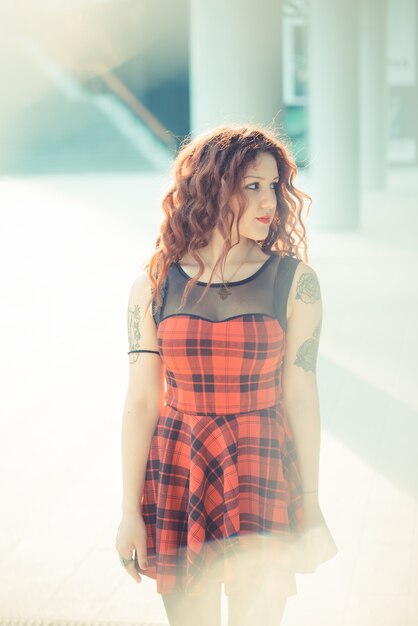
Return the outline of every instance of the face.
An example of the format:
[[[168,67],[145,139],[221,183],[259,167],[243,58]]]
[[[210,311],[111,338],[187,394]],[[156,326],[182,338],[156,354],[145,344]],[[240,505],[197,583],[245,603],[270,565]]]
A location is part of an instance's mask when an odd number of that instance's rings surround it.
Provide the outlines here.
[[[260,153],[254,163],[248,167],[241,182],[241,188],[247,202],[247,206],[242,215],[240,220],[239,229],[240,235],[255,240],[263,240],[267,237],[270,225],[277,207],[277,201],[276,192],[279,182],[279,178],[277,164],[275,159],[270,153]],[[230,204],[236,216],[238,213],[238,205],[236,199],[232,197]],[[258,219],[267,216],[265,222]],[[234,222],[233,235],[236,231],[236,227]]]

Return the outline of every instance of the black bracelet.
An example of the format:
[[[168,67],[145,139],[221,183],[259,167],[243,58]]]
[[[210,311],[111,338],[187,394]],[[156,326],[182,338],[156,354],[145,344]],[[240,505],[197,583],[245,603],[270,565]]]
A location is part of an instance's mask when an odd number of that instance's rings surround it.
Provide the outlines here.
[[[131,350],[126,353],[128,354],[140,352],[146,352],[160,354],[160,352],[152,350]]]

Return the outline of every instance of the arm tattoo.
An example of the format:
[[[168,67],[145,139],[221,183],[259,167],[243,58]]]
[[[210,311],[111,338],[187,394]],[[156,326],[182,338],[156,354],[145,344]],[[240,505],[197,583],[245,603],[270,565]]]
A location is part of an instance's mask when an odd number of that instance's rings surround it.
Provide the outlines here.
[[[140,308],[137,304],[132,308],[128,307],[128,318],[127,322],[128,326],[128,333],[129,349],[135,349],[139,348],[140,336]]]
[[[296,290],[296,299],[300,299],[306,303],[315,303],[319,299],[321,295],[319,282],[317,277],[314,273],[308,272],[304,272],[298,280]]]
[[[322,317],[317,326],[313,332],[313,337],[319,341],[321,331],[322,323]]]
[[[294,364],[301,367],[306,371],[310,371],[315,372],[319,345],[319,339],[321,328],[322,318],[313,332],[313,338],[308,339],[302,343],[298,350]]]
[[[134,350],[139,348],[140,344],[140,309],[139,305],[135,304],[133,308],[128,307],[128,313],[127,326],[128,334],[129,350]],[[139,356],[139,353],[135,353],[133,354],[129,354],[129,362],[132,363],[136,362]]]
[[[128,353],[129,357],[129,363],[132,364],[136,362],[141,352],[160,354],[159,350],[139,349],[141,336],[140,331],[140,310],[139,305],[134,305],[134,309],[128,308],[128,316],[127,320],[128,334],[129,349]]]
[[[128,353],[129,357],[129,364],[133,364],[134,363],[138,360],[139,356],[139,353],[133,353],[135,354]]]

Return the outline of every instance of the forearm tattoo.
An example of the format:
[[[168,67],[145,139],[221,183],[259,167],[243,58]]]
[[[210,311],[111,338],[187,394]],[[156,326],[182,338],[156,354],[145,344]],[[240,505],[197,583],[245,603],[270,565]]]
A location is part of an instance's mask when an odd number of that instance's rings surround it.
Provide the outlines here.
[[[319,339],[321,330],[322,318],[313,332],[313,336],[302,343],[297,352],[294,364],[301,367],[306,371],[310,371],[315,372],[319,345]]]
[[[305,303],[314,303],[321,297],[319,281],[315,273],[310,272],[306,272],[301,275],[297,283],[296,290],[296,299],[301,299]]]

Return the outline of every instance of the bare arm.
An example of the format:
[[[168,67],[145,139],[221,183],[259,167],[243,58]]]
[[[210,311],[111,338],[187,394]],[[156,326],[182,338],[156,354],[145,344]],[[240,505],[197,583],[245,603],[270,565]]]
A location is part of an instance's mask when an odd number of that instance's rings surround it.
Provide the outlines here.
[[[289,295],[291,313],[288,321],[286,350],[283,368],[283,401],[296,444],[303,491],[309,492],[318,490],[320,444],[320,412],[316,373],[316,366],[322,320],[322,302],[319,282],[315,271],[301,261],[297,267]]]
[[[129,297],[127,316],[129,351],[137,351],[129,354],[129,379],[123,413],[121,442],[122,446],[122,460],[123,490],[122,509],[123,513],[141,513],[141,501],[144,484],[146,466],[151,440],[161,408],[164,402],[164,365],[158,352],[157,331],[151,312],[151,307],[145,312],[151,293],[147,271],[143,270],[133,282]]]

